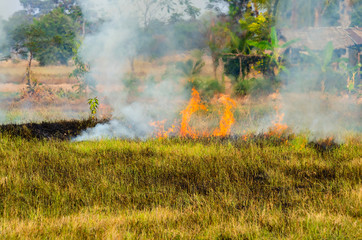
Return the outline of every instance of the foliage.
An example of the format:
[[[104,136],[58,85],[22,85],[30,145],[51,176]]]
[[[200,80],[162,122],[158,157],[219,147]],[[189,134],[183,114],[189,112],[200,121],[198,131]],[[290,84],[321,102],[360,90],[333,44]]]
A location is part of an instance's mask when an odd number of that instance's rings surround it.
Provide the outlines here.
[[[340,25],[339,20],[340,22],[339,8],[340,0],[322,0],[290,1],[282,0],[279,5],[278,16],[280,20],[278,21],[281,23],[280,27],[285,28],[291,27],[296,28],[301,28],[317,26],[336,26]]]
[[[204,100],[209,100],[217,94],[224,92],[225,88],[219,81],[213,78],[209,77],[204,77],[198,76],[197,78],[196,76],[192,82],[187,82],[186,87],[187,91],[190,92],[192,88],[195,88],[200,94]]]
[[[55,5],[53,0],[20,0],[20,3],[22,6],[26,11],[28,15],[37,16],[39,16],[47,14],[52,10],[54,9]]]
[[[35,40],[39,46],[39,50],[34,52],[34,57],[39,61],[40,65],[46,65],[59,63],[67,66],[68,61],[73,55],[73,50],[76,46],[76,29],[74,21],[63,13],[62,9],[58,8],[48,14],[35,21],[32,27],[32,30],[36,29],[42,32],[38,39]]]
[[[340,62],[339,66],[343,69],[344,77],[346,80],[346,87],[349,93],[355,93],[357,89],[356,82],[355,80],[359,73],[359,69],[362,68],[362,64],[358,64],[355,66],[351,66],[348,64],[348,60],[350,59],[342,59]]]
[[[190,0],[155,0],[147,1],[135,0],[135,4],[138,8],[141,14],[141,19],[143,23],[145,29],[148,29],[149,24],[155,20],[160,18],[160,16],[168,15],[171,20],[179,19],[185,13],[194,20],[200,13],[200,9],[196,8]]]
[[[199,76],[202,70],[205,65],[205,63],[203,59],[204,52],[200,50],[196,50],[192,52],[193,58],[188,60],[185,62],[177,62],[176,64],[176,68],[180,73],[182,76],[186,78],[188,82],[193,82],[197,76]]]
[[[241,28],[246,30],[246,31],[250,32],[250,40],[259,41],[268,40],[269,38],[269,33],[271,28],[273,24],[273,19],[271,15],[267,12],[265,13],[260,13],[257,17],[253,16],[250,12],[247,12],[244,16],[244,18],[240,20],[239,21]]]
[[[208,8],[214,9],[220,13],[223,12],[223,6],[227,6],[229,10],[228,13],[235,23],[236,22],[243,18],[248,11],[253,13],[252,14],[257,17],[261,12],[266,12],[271,15],[276,16],[277,11],[279,4],[279,0],[209,0]]]
[[[40,65],[59,64],[67,65],[69,59],[73,56],[73,48],[75,48],[76,29],[76,25],[70,17],[66,16],[59,7],[48,14],[36,19],[32,22],[30,21],[28,16],[20,13],[13,16],[9,21],[6,28],[9,36],[10,36],[9,43],[11,49],[22,56],[32,55],[35,59],[39,61]]]
[[[259,13],[259,7],[264,7],[265,1],[253,1],[244,0],[240,1],[227,1],[230,8],[229,15],[238,21],[234,22],[222,24],[223,28],[221,32],[219,27],[212,30],[219,33],[226,32],[228,37],[224,38],[224,44],[214,44],[217,43],[213,38],[210,42],[210,48],[214,56],[214,64],[217,64],[215,60],[218,59],[219,55],[223,56],[225,63],[225,67],[227,74],[231,74],[243,79],[250,70],[251,66],[260,60],[261,56],[251,56],[251,50],[250,41],[258,41],[267,40],[269,36],[269,31],[274,19],[271,14],[267,12]],[[213,49],[218,47],[223,47],[221,53]],[[211,1],[214,2],[223,2],[221,1]]]
[[[234,88],[234,94],[237,96],[243,96],[247,95],[258,96],[266,94],[269,94],[277,89],[278,85],[278,84],[271,81],[270,79],[266,78],[252,78],[250,79],[238,80]]]
[[[255,47],[258,53],[266,57],[262,59],[255,64],[256,65],[255,69],[260,69],[265,75],[269,77],[273,80],[275,80],[275,77],[279,75],[281,71],[287,72],[286,65],[285,67],[286,62],[282,53],[282,50],[289,47],[289,46],[300,40],[298,39],[291,40],[281,45],[278,38],[277,32],[275,27],[271,27],[270,34],[268,40],[257,41],[251,40],[247,40],[249,45]]]
[[[77,43],[77,47],[73,49],[74,56],[73,59],[75,67],[74,71],[68,76],[73,77],[77,79],[78,83],[74,87],[76,88],[76,92],[81,95],[86,94],[89,88],[92,93],[96,93],[96,81],[90,76],[86,76],[86,74],[90,71],[90,67],[88,64],[84,63],[78,52],[80,47],[80,43]]]
[[[195,77],[201,73],[202,69],[205,65],[204,61],[200,58],[201,59],[195,59],[197,60],[190,59],[185,62],[178,62],[176,65],[176,67],[184,77],[186,77],[189,82],[193,82]]]
[[[324,92],[325,90],[325,85],[328,78],[327,77],[328,74],[333,71],[332,67],[332,63],[336,61],[337,60],[333,57],[334,53],[334,49],[332,41],[328,42],[324,48],[321,52],[317,52],[313,51],[307,47],[305,47],[306,50],[308,54],[305,56],[309,59],[310,63],[313,63],[313,66],[317,68],[320,73],[321,87],[321,91]]]
[[[94,119],[96,118],[97,111],[99,106],[99,101],[97,97],[93,98],[88,99],[88,103],[91,115],[91,118]]]
[[[27,13],[27,14],[35,17],[39,17],[47,14],[56,8],[60,7],[66,11],[70,14],[74,13],[73,12],[73,11],[77,11],[78,7],[77,0],[20,0],[20,3]]]

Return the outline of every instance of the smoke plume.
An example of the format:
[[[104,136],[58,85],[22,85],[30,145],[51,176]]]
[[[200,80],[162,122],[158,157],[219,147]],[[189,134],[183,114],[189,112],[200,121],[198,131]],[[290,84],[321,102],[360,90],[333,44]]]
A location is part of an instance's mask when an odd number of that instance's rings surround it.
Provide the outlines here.
[[[291,22],[281,16],[277,24],[282,33],[289,32],[291,36],[299,37],[305,35],[288,51],[288,62],[293,63],[288,68],[288,73],[283,75],[282,79],[284,84],[281,93],[281,106],[282,110],[285,115],[284,122],[296,132],[305,131],[309,131],[312,139],[316,139],[328,137],[334,137],[341,140],[341,134],[349,130],[360,131],[361,127],[361,107],[357,102],[358,98],[341,93],[339,90],[347,87],[347,77],[338,65],[338,59],[344,58],[348,57],[349,49],[337,49],[335,42],[336,39],[330,36],[335,32],[343,32],[343,28],[341,24],[345,25],[348,20],[348,16],[344,15],[326,14],[318,17],[318,13],[316,12],[314,18],[311,14],[311,10],[307,8],[294,6],[291,15],[294,16]],[[332,56],[337,58],[324,66],[328,60],[328,48],[333,45],[334,50]],[[292,2],[288,0],[281,0],[280,5],[281,9]],[[345,4],[337,4],[329,7],[345,7]],[[311,18],[311,23],[307,26],[305,22],[307,18]],[[345,10],[341,9],[339,14],[348,14]],[[303,63],[293,65],[296,61]],[[316,5],[313,11],[318,11]],[[326,9],[326,6],[322,5],[320,7]],[[324,88],[325,94],[320,90]],[[292,24],[288,27],[286,23]]]
[[[149,123],[165,119],[172,120],[179,116],[180,103],[185,101],[188,96],[172,78],[166,78],[161,81],[146,81],[147,77],[140,83],[135,84],[139,94],[135,97],[128,91],[130,82],[134,76],[128,74],[136,56],[140,55],[140,46],[145,40],[143,32],[147,22],[144,13],[138,4],[129,0],[79,0],[87,23],[98,22],[97,31],[87,35],[82,44],[81,55],[84,61],[90,64],[91,70],[86,77],[98,81],[98,86],[104,89],[98,94],[106,97],[113,110],[113,120],[86,131],[76,138],[77,141],[106,138],[148,138],[154,130]],[[333,71],[338,69],[338,63],[330,62],[325,66],[324,58],[328,51],[329,28],[348,23],[348,17],[327,13],[330,9],[317,4],[314,12],[314,8],[298,7],[299,1],[280,0],[277,28],[281,30],[309,32],[307,37],[302,39],[285,52],[290,63],[288,70],[281,74],[283,86],[280,92],[279,111],[284,115],[283,122],[296,132],[309,132],[311,140],[328,137],[342,138],[341,133],[351,130],[356,131],[361,130],[361,109],[356,97],[340,93],[341,89],[346,86],[347,76],[341,71]],[[273,116],[260,120],[260,129],[267,130],[273,123]],[[349,50],[337,49],[335,45],[333,56],[339,54],[338,58],[346,57]],[[164,15],[155,9],[153,17],[162,21]],[[285,13],[290,4],[295,4],[291,13]],[[336,11],[332,9],[331,12],[343,14],[350,12],[345,10]],[[345,4],[334,4],[331,8],[345,7]],[[293,65],[296,57],[300,63]],[[316,0],[321,4],[325,1]]]
[[[178,90],[177,84],[171,79],[164,79],[160,82],[148,81],[146,77],[143,83],[137,82],[133,87],[137,88],[137,97],[133,97],[129,89],[135,77],[130,74],[126,74],[140,50],[139,47],[145,39],[142,36],[144,24],[140,10],[134,1],[124,0],[111,1],[85,0],[80,1],[85,18],[89,22],[103,20],[97,31],[92,34],[87,35],[81,47],[81,56],[85,62],[89,63],[91,70],[86,77],[97,81],[98,85],[104,90],[99,93],[106,97],[113,110],[113,120],[109,123],[103,124],[88,130],[75,140],[84,140],[106,138],[144,138],[150,135],[153,130],[149,123],[160,120],[175,118],[175,109],[178,109],[178,103],[185,99],[184,93]],[[163,14],[155,12],[155,18]],[[138,88],[142,88],[140,92]]]

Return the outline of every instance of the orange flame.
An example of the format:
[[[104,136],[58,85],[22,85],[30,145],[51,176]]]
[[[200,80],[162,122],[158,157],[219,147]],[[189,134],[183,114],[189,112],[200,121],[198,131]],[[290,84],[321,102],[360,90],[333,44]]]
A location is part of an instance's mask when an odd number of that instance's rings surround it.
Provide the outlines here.
[[[190,122],[193,114],[199,110],[203,110],[207,111],[206,107],[201,101],[200,95],[197,90],[193,88],[192,91],[192,96],[186,108],[182,111],[180,113],[182,116],[181,124],[179,129],[179,133],[181,137],[188,137],[193,138],[214,136],[215,137],[222,137],[227,136],[230,132],[232,126],[235,122],[233,110],[236,106],[236,102],[226,95],[221,96],[218,101],[224,105],[224,111],[219,124],[218,128],[214,130],[212,134],[206,130],[202,132],[196,130],[190,126]],[[155,127],[155,131],[154,136],[159,139],[163,139],[168,138],[170,133],[175,132],[176,127],[173,125],[170,129],[166,130],[165,127],[166,120],[150,123],[151,126]]]
[[[166,119],[162,121],[158,121],[150,123],[150,125],[156,128],[155,134],[156,138],[160,139],[164,139],[168,138],[169,134],[173,132],[174,132],[175,127],[173,124],[171,128],[166,131],[165,128]]]
[[[213,132],[213,136],[220,137],[224,137],[230,134],[230,130],[235,121],[232,109],[236,107],[236,102],[228,96],[226,95],[222,95],[219,100],[225,107],[223,115],[220,121],[219,128],[217,129]]]
[[[201,99],[199,94],[195,88],[193,88],[192,91],[192,97],[189,102],[188,106],[182,112],[181,110],[182,119],[180,131],[180,135],[183,137],[187,137],[188,136],[193,138],[197,138],[199,134],[192,129],[189,125],[192,116],[196,111],[201,110],[207,110],[206,106],[201,103]]]
[[[276,118],[273,122],[272,121],[273,125],[269,130],[268,136],[276,136],[281,137],[288,129],[289,128],[288,125],[283,123],[285,113],[280,113],[280,105],[277,104],[274,108],[276,112]],[[280,96],[279,91],[277,91],[274,96],[274,99],[280,98]]]

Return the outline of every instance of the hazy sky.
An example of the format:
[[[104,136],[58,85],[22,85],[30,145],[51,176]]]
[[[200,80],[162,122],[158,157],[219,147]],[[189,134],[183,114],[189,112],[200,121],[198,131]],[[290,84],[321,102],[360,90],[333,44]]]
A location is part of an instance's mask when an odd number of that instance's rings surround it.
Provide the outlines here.
[[[21,8],[20,4],[18,0],[0,0],[0,18],[6,19],[10,16],[16,11],[20,9],[22,9]]]
[[[19,1],[20,0],[0,0],[0,18],[6,19],[10,16],[16,11],[20,10],[21,8]],[[198,7],[203,9],[208,1],[209,0],[193,0],[193,3]]]

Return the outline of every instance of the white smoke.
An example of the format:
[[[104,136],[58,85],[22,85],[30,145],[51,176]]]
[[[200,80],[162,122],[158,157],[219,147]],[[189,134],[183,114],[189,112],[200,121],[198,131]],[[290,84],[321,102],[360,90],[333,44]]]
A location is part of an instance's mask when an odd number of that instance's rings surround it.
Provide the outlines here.
[[[6,33],[4,27],[4,20],[9,16],[10,12],[5,6],[8,1],[0,0],[0,45],[0,61],[2,61],[6,54],[4,51],[5,51],[5,47],[7,39]],[[1,123],[5,122],[6,118],[6,113],[4,110],[0,109],[0,123]],[[0,73],[0,84],[6,81],[6,76]]]
[[[321,93],[321,77],[324,73],[322,68],[319,68],[312,65],[305,65],[309,67],[300,68],[302,66],[298,64],[288,68],[289,74],[285,75],[283,80],[285,83],[281,91],[281,101],[282,111],[285,115],[284,122],[296,132],[309,132],[311,140],[319,139],[329,137],[334,137],[338,140],[343,140],[342,134],[348,131],[361,131],[361,124],[360,120],[362,116],[361,106],[358,102],[358,96],[350,96],[340,89],[347,85],[347,78],[343,74],[342,69],[336,70],[338,74],[334,76],[331,75],[325,79],[326,85],[333,81],[340,86],[334,89],[327,89],[326,93]],[[309,31],[308,39],[302,39],[296,44],[300,45],[308,46],[311,52],[316,55],[321,55],[324,49],[320,46],[322,40],[327,45],[330,38],[328,35],[329,30],[322,30],[332,26],[325,23],[342,23],[346,21],[338,21],[337,16],[326,15],[319,21],[325,24],[320,30],[310,31],[314,26],[302,29],[296,29],[303,24],[300,22],[293,23],[294,26],[289,26],[288,31]],[[304,21],[310,13],[308,8],[296,8],[294,15],[299,16],[300,21]],[[280,19],[278,25],[285,30],[286,19]],[[280,1],[281,6],[289,4],[288,0]],[[342,20],[347,16],[340,16]],[[335,71],[329,68],[330,73]],[[292,59],[287,60],[292,61]]]
[[[150,125],[151,122],[167,119],[171,120],[175,118],[175,110],[178,106],[177,102],[185,98],[183,93],[177,90],[177,83],[170,78],[158,83],[143,83],[143,89],[136,98],[132,99],[127,89],[127,80],[130,76],[126,74],[129,69],[130,63],[137,55],[137,47],[143,41],[141,36],[143,23],[140,17],[140,13],[134,1],[126,0],[107,0],[103,1],[93,0],[81,0],[80,5],[87,21],[92,22],[102,20],[102,24],[96,32],[85,37],[81,50],[81,56],[85,62],[89,62],[91,70],[87,77],[96,80],[98,84],[104,91],[98,94],[103,94],[108,100],[113,110],[113,120],[108,123],[99,125],[92,129],[89,129],[76,138],[75,141],[105,138],[144,138],[149,136],[154,130]]]

